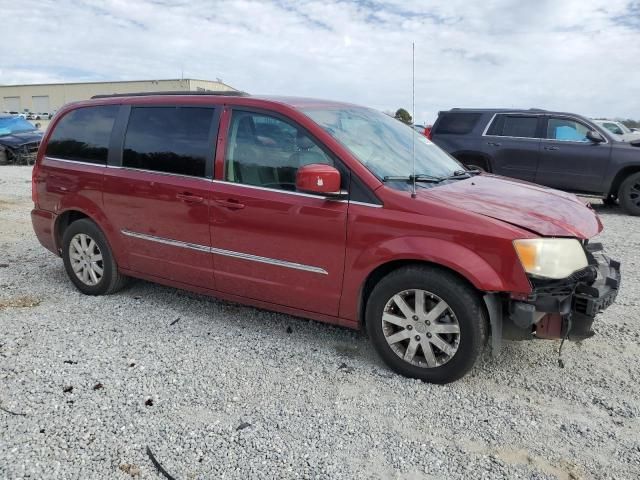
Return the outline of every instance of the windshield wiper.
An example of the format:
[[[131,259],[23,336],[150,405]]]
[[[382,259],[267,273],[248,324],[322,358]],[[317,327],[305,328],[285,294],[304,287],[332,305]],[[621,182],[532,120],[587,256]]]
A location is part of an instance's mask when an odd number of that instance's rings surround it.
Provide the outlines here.
[[[382,180],[386,182],[389,181],[404,181],[411,182],[415,181],[418,182],[439,183],[448,180],[454,180],[461,179],[470,178],[471,174],[467,171],[463,170],[454,171],[452,175],[439,177],[426,174],[421,174],[405,176],[385,176]]]
[[[413,182],[414,180],[417,182],[423,182],[438,183],[444,180],[442,177],[438,177],[425,174],[416,174],[418,175],[400,176],[387,176],[383,177],[383,182],[394,181],[402,181]]]

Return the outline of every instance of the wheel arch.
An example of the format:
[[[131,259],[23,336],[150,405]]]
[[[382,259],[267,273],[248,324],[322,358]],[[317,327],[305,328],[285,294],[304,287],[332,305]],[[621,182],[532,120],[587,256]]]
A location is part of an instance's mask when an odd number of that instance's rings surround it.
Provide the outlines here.
[[[366,306],[371,293],[377,284],[385,277],[391,273],[399,269],[410,266],[425,266],[441,270],[454,276],[469,287],[480,294],[483,293],[470,280],[455,270],[439,263],[420,259],[401,259],[387,262],[380,265],[370,272],[363,283],[360,294],[358,309],[358,321],[361,326],[366,325]]]
[[[54,239],[56,248],[60,253],[62,246],[62,239],[65,231],[71,224],[77,220],[84,218],[94,221],[91,217],[84,212],[77,210],[70,209],[58,214],[55,221],[54,228]]]
[[[640,165],[634,165],[630,166],[627,166],[623,168],[617,173],[612,182],[609,190],[608,195],[613,195],[618,196],[621,185],[626,178],[630,175],[640,172]]]
[[[451,154],[452,156],[465,165],[466,165],[472,161],[480,162],[482,164],[476,166],[482,167],[487,172],[492,172],[492,167],[491,160],[490,156],[485,153],[476,151],[464,150],[460,150],[462,151],[457,151]]]
[[[57,214],[53,232],[56,250],[61,254],[62,246],[62,241],[65,229],[74,222],[81,219],[87,219],[93,222],[101,230],[107,241],[114,257],[119,265],[123,268],[128,268],[126,250],[123,239],[117,233],[102,212],[96,205],[88,204],[80,206],[75,204],[65,209],[61,209]]]

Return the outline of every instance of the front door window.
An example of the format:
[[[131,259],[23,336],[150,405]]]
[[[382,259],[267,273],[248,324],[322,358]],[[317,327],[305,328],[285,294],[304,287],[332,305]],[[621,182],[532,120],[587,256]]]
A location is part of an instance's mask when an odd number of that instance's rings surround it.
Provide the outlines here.
[[[225,170],[225,180],[230,182],[282,190],[295,191],[295,179],[298,168],[310,164],[334,164],[333,160],[301,129],[276,117],[258,113],[241,111],[234,111],[232,115],[227,146]]]
[[[548,122],[547,133],[547,138],[550,139],[562,141],[583,142],[589,142],[587,135],[589,128],[582,124],[574,120],[562,118],[550,118]]]

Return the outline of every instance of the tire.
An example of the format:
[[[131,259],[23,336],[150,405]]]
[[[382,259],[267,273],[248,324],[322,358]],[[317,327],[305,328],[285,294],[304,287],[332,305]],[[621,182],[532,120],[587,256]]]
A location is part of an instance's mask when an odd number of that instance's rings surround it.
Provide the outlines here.
[[[636,216],[640,216],[640,172],[637,172],[627,177],[622,183],[620,187],[618,197],[620,205],[626,213]]]
[[[119,273],[117,265],[105,236],[95,223],[87,219],[80,219],[70,224],[64,232],[62,244],[62,253],[65,269],[67,274],[78,290],[87,295],[105,295],[114,293],[124,287],[127,282],[128,278]]]
[[[443,384],[458,380],[471,370],[486,343],[488,330],[486,314],[480,296],[475,290],[451,273],[436,267],[422,266],[411,266],[396,270],[385,277],[376,285],[368,299],[366,309],[366,329],[375,349],[386,364],[393,370],[402,375],[432,383]],[[409,313],[415,312],[416,291],[423,292],[423,313],[415,322],[415,316],[408,320],[398,303],[398,295],[405,302],[403,307],[409,307]],[[411,361],[404,360],[408,351],[413,344],[416,353]],[[431,350],[432,355],[428,355],[425,347]]]

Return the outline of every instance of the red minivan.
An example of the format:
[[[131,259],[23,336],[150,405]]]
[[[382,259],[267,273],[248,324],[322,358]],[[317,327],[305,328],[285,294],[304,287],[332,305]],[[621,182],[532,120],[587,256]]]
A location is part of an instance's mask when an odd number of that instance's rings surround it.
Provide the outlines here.
[[[63,259],[68,276],[81,292],[92,295],[111,294],[135,277],[246,304],[352,328],[365,328],[377,352],[392,369],[407,376],[438,383],[454,381],[470,370],[489,337],[496,353],[502,339],[562,338],[583,339],[591,335],[594,316],[614,301],[620,284],[619,264],[602,254],[602,245],[589,241],[603,229],[597,215],[573,195],[464,168],[461,164],[409,127],[380,112],[355,105],[321,100],[237,95],[169,93],[103,97],[68,105],[56,114],[42,142],[33,172],[33,226],[40,243]]]

